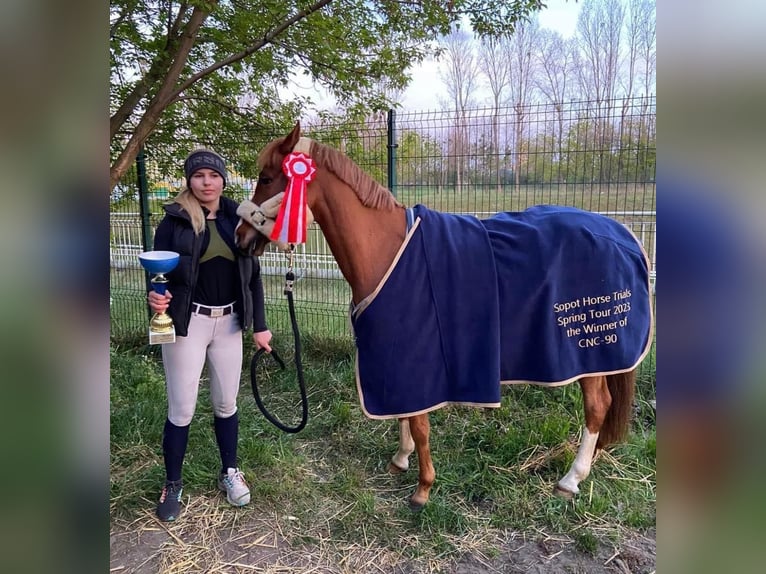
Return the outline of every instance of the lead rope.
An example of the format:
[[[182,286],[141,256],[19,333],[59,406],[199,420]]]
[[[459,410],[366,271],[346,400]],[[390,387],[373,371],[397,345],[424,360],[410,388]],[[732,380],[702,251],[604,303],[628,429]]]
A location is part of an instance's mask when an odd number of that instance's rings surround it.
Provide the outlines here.
[[[293,298],[293,286],[295,278],[293,271],[294,244],[290,244],[287,254],[288,262],[288,269],[285,276],[285,282],[284,293],[287,298],[295,349],[295,360],[301,397],[302,415],[301,421],[294,427],[287,426],[269,413],[262,401],[259,393],[256,378],[257,363],[261,355],[265,352],[263,348],[257,350],[251,360],[250,371],[252,392],[258,407],[267,420],[283,431],[289,433],[297,433],[306,426],[308,415],[308,404],[301,358],[301,347],[300,336],[295,313]],[[285,364],[273,348],[270,354],[281,370],[285,370]]]

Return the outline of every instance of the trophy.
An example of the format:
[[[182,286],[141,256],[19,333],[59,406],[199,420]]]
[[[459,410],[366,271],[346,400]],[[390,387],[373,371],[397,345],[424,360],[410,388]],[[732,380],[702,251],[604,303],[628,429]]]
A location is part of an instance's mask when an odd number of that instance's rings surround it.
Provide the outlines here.
[[[164,295],[168,281],[164,274],[170,272],[177,266],[180,257],[178,253],[171,251],[147,251],[139,255],[140,263],[145,270],[154,275],[150,281],[155,292]],[[150,320],[149,329],[149,344],[175,343],[175,330],[171,318],[166,312],[154,314]]]

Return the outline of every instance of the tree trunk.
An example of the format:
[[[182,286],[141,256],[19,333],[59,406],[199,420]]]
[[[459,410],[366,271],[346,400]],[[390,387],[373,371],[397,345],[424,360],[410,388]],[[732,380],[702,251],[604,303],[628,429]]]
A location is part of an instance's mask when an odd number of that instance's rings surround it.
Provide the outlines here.
[[[135,108],[152,86],[159,82],[168,69],[172,61],[172,55],[177,47],[179,36],[178,32],[186,12],[187,7],[179,10],[174,21],[168,30],[166,45],[164,50],[153,62],[149,70],[126,98],[110,119],[110,142],[133,112]]]
[[[123,176],[135,159],[140,148],[157,125],[162,114],[174,99],[176,86],[187,60],[201,26],[210,13],[196,6],[191,16],[181,35],[177,50],[160,89],[150,102],[145,113],[139,122],[122,151],[110,169],[110,190],[112,190]]]

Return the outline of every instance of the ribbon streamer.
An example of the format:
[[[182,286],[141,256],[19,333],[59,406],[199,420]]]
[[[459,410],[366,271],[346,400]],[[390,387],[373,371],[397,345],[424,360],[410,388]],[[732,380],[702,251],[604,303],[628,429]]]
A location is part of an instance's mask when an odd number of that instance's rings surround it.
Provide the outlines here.
[[[286,243],[305,243],[307,231],[307,213],[306,190],[307,184],[311,182],[316,172],[316,166],[312,158],[303,153],[297,153],[293,152],[284,158],[282,168],[288,179],[288,183],[270,239]]]

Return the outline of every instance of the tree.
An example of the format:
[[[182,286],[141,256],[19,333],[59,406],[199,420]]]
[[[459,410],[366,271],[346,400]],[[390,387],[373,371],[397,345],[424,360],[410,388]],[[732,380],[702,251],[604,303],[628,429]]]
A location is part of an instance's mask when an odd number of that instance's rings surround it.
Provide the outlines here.
[[[492,128],[490,149],[488,151],[489,157],[495,160],[489,162],[489,169],[496,174],[495,182],[498,193],[501,189],[500,166],[501,148],[500,144],[499,115],[500,106],[510,81],[508,55],[503,46],[503,39],[491,37],[481,41],[479,53],[479,68],[486,78],[491,93],[492,103]]]
[[[465,159],[468,147],[468,122],[466,111],[474,102],[474,96],[479,86],[479,72],[477,66],[473,38],[470,33],[455,27],[443,40],[445,66],[442,73],[442,79],[447,89],[448,95],[447,106],[455,111],[456,124],[450,138],[451,148],[450,157],[454,158],[454,166],[456,189],[457,193],[461,191],[465,169]]]
[[[520,184],[520,170],[523,157],[523,129],[526,118],[526,111],[533,98],[535,61],[532,56],[540,50],[539,20],[533,18],[517,26],[515,31],[506,44],[510,66],[510,101],[514,109],[514,118],[513,167],[516,187]]]
[[[543,101],[554,104],[561,105],[567,100],[571,93],[570,74],[572,68],[573,52],[572,43],[567,41],[558,32],[547,29],[540,29],[539,34],[540,47],[536,55],[537,62],[535,82],[538,92],[544,96]]]
[[[579,66],[580,91],[588,99],[599,103],[611,100],[616,96],[620,71],[621,41],[625,10],[620,0],[585,0],[578,18],[577,29],[584,66]]]
[[[402,159],[397,163],[398,177],[399,184],[409,188],[413,191],[419,191],[430,182],[439,181],[440,174],[443,169],[442,149],[438,142],[428,134],[421,133],[414,129],[405,128],[400,131],[398,142],[398,149]]]
[[[573,39],[565,40],[558,32],[540,29],[540,49],[538,53],[537,64],[536,85],[538,92],[544,96],[544,100],[553,105],[555,110],[554,116],[551,121],[552,148],[558,150],[558,157],[559,165],[563,151],[565,115],[565,102],[570,98],[572,90],[571,83],[571,74],[577,46]]]
[[[585,65],[579,67],[580,88],[595,104],[597,118],[607,118],[611,116],[610,110],[616,96],[620,73],[621,49],[621,39],[626,10],[620,0],[585,0],[578,18],[577,28],[581,44],[581,50]],[[598,120],[595,126],[595,142],[599,149],[598,162],[598,181],[611,180],[611,163],[606,161],[612,145],[610,138],[615,128],[606,120]]]
[[[134,160],[141,146],[151,138],[171,143],[178,134],[192,135],[197,141],[214,145],[217,131],[231,131],[253,124],[276,125],[296,116],[303,101],[281,101],[280,92],[295,76],[305,75],[328,89],[341,103],[374,109],[388,102],[375,92],[375,84],[384,78],[393,90],[407,85],[409,68],[431,52],[433,39],[449,31],[451,24],[466,17],[478,35],[495,35],[511,29],[516,21],[544,5],[542,0],[515,0],[497,5],[492,0],[426,0],[415,2],[385,0],[194,0],[175,2],[164,0],[110,0],[110,138],[112,161],[110,176],[112,189]],[[245,110],[239,104],[249,93],[256,107]]]
[[[656,64],[656,29],[655,4],[654,0],[629,0],[626,27],[627,59],[627,76],[625,84],[625,95],[629,97],[637,95],[636,85],[640,85],[643,97],[653,93],[654,75]]]

